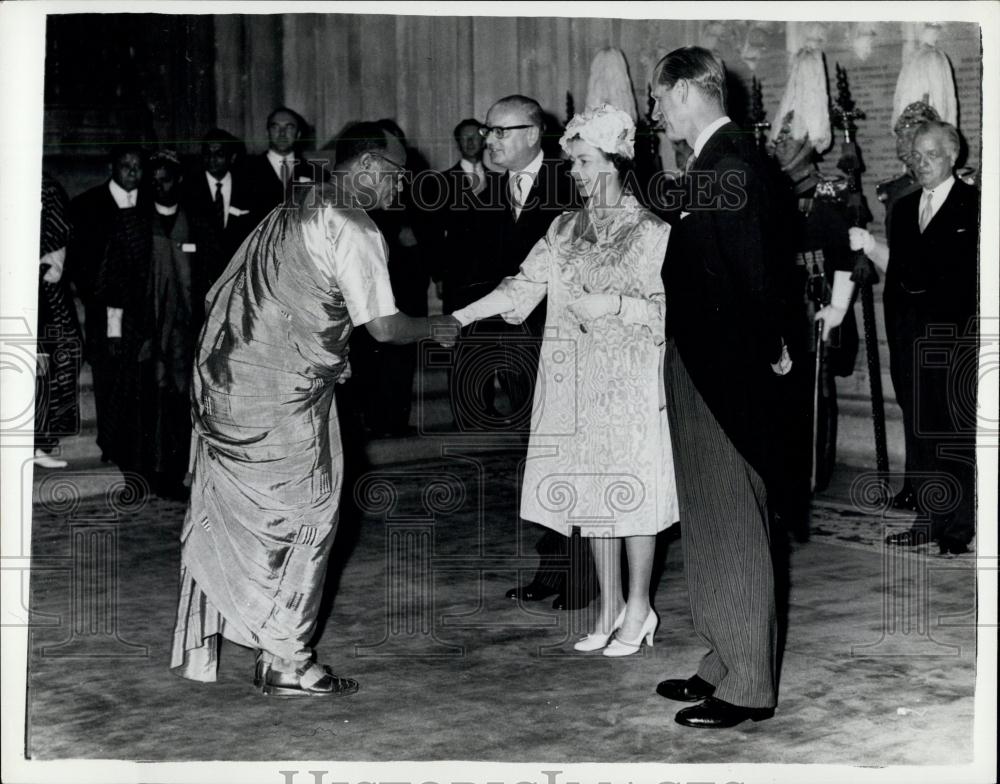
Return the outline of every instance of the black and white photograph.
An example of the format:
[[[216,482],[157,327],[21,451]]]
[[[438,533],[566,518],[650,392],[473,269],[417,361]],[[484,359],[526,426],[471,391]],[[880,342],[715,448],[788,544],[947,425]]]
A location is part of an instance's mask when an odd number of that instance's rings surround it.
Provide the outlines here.
[[[2,579],[3,781],[8,783],[509,784],[996,781],[997,503],[1000,223],[1000,3],[575,3],[93,2],[0,3],[0,575]]]

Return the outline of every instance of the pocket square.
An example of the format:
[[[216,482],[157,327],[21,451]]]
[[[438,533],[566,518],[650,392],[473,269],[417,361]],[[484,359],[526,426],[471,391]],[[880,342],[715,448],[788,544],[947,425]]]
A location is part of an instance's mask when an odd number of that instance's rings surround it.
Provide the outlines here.
[[[236,217],[241,217],[249,214],[249,210],[239,208],[234,206],[230,206],[229,210],[229,214]]]
[[[685,211],[681,211],[679,217],[682,220],[690,216],[690,212]]]
[[[967,229],[965,228],[958,228],[957,230],[956,228],[956,233],[962,233],[967,231]]]
[[[192,253],[197,252],[196,243],[183,243],[181,246],[181,251],[187,253]]]

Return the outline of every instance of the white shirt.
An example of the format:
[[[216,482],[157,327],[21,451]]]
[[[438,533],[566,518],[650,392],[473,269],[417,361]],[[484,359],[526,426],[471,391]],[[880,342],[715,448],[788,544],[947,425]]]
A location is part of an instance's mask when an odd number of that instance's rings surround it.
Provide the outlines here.
[[[137,188],[128,192],[112,179],[109,182],[109,190],[118,208],[123,209],[134,207],[136,206],[137,192]]]
[[[474,163],[462,157],[458,163],[463,171],[468,174],[474,174],[480,177],[484,176],[484,165],[480,162],[476,162]]]
[[[206,171],[205,174],[209,189],[211,198],[214,203],[216,192],[216,184],[221,182],[222,186],[221,193],[222,191],[224,227],[228,224],[229,211],[231,202],[232,186],[232,180],[231,173],[227,171],[223,178],[219,180]]]
[[[519,217],[522,208],[540,171],[544,158],[543,152],[540,150],[533,160],[527,166],[516,172],[510,170],[510,180],[511,196],[514,203],[515,216]],[[517,195],[513,190],[519,186],[521,194]]]
[[[922,189],[921,207],[925,198],[930,194],[931,208],[931,220],[935,216],[947,198],[955,182],[955,177],[952,175],[933,189]]]
[[[290,179],[294,176],[295,159],[294,154],[282,155],[271,149],[266,152],[267,158],[279,180],[282,180],[282,161],[286,163],[288,179]]]
[[[696,159],[699,156],[704,146],[714,133],[720,128],[731,121],[729,117],[724,115],[713,122],[704,128],[696,139],[693,149],[693,154]]]
[[[167,206],[154,202],[154,207],[157,214],[167,216],[175,215],[178,209],[178,205]]]

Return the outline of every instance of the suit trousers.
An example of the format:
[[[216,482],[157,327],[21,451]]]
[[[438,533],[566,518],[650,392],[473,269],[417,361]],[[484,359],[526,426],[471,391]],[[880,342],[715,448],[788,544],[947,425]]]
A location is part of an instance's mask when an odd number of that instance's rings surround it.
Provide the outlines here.
[[[678,491],[685,573],[696,634],[709,649],[699,665],[698,675],[715,687],[714,697],[743,707],[766,708],[776,705],[776,663],[777,633],[773,566],[770,551],[766,489],[763,480],[735,448],[694,385],[675,347],[669,341],[665,361],[665,385]]]
[[[922,517],[917,522],[929,523],[931,539],[946,536],[967,544],[975,536],[975,451],[977,344],[961,336],[960,325],[934,323],[923,310],[922,298],[929,295],[898,296],[887,320],[892,378],[897,400],[902,410],[906,445],[907,476],[916,495]]]

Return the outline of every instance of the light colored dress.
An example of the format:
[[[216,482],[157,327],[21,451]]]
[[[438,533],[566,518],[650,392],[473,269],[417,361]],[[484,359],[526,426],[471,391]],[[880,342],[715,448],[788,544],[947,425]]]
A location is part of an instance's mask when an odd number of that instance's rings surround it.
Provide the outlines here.
[[[331,189],[327,192],[309,189],[296,194],[299,203],[276,208],[245,241],[211,291],[195,364],[193,383],[194,464],[190,503],[182,533],[181,587],[171,666],[183,677],[209,682],[216,679],[219,636],[295,662],[308,660],[331,547],[336,532],[343,463],[334,393],[335,384],[345,365],[347,346],[352,327],[396,312],[387,269],[386,246],[375,225],[347,194]]]
[[[556,219],[522,264],[518,275],[505,279],[494,293],[506,295],[514,307],[501,315],[510,323],[522,322],[547,294],[547,319],[540,354],[527,459],[522,490],[521,516],[568,535],[575,524],[584,536],[614,536],[653,535],[679,519],[670,437],[663,390],[662,361],[664,341],[665,296],[660,274],[670,228],[629,195],[604,225],[596,225],[588,211],[567,212]],[[584,333],[567,305],[589,292],[623,296],[621,312],[588,322]]]

